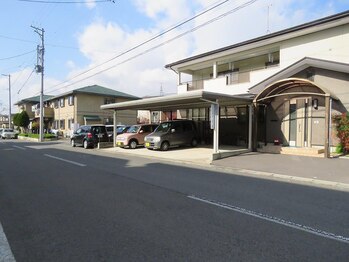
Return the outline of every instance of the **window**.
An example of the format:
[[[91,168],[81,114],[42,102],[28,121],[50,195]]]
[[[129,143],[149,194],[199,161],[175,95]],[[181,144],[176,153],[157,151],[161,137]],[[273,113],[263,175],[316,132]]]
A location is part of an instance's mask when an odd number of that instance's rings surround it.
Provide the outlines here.
[[[68,99],[68,105],[70,106],[74,105],[74,96],[72,95],[73,96],[69,96]]]
[[[58,108],[59,106],[59,100],[55,100],[54,103],[54,108]]]
[[[70,129],[72,129],[73,122],[74,124],[74,119],[69,119],[68,122],[68,129],[72,130]]]
[[[60,98],[59,103],[60,107],[64,107],[64,98]]]
[[[55,129],[59,129],[59,121],[57,120],[55,120],[53,124],[53,128]]]
[[[60,129],[65,129],[65,120],[60,120]]]
[[[104,98],[104,104],[110,104],[115,103],[115,98]]]

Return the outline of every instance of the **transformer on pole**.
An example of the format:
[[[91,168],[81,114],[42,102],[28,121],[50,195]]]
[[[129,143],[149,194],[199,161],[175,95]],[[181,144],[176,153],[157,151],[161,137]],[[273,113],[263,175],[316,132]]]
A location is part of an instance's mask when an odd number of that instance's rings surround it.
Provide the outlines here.
[[[36,73],[41,73],[41,81],[40,102],[40,114],[39,135],[39,142],[43,142],[43,133],[44,129],[43,128],[44,124],[43,107],[43,102],[44,78],[44,50],[45,52],[44,43],[44,32],[45,32],[43,28],[42,29],[32,26],[31,26],[38,35],[40,36],[41,40],[41,45],[37,45],[37,64],[35,67]]]

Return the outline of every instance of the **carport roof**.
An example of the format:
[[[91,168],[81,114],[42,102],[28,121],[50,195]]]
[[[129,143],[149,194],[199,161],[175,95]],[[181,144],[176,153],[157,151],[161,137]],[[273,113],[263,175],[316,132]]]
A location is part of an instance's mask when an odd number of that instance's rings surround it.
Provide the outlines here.
[[[170,95],[166,96],[149,98],[138,100],[110,104],[101,106],[101,109],[106,110],[126,110],[133,109],[142,110],[165,111],[173,110],[178,109],[183,109],[205,107],[209,106],[217,101],[221,105],[246,105],[252,103],[254,97],[250,95],[230,95],[199,90],[195,90],[180,94]]]

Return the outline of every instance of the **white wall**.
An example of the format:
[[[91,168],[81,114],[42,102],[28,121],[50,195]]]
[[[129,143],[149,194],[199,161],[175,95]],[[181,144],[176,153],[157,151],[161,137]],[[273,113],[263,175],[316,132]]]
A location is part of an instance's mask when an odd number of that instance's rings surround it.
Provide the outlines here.
[[[282,42],[280,48],[280,65],[281,69],[286,67],[296,62],[305,57],[309,57],[345,63],[349,63],[349,25],[344,25],[342,26],[322,31]]]

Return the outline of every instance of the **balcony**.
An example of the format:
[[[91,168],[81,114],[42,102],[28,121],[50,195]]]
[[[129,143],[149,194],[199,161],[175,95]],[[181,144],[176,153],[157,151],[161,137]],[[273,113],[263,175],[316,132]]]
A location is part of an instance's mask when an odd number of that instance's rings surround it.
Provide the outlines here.
[[[44,107],[43,109],[43,113],[45,118],[54,118],[54,109],[49,107]],[[41,117],[40,116],[40,109],[35,109],[34,114],[35,112],[35,118]]]
[[[249,70],[232,72],[231,71],[223,72],[218,73],[217,78],[209,78],[192,81],[185,82],[178,86],[178,93],[184,93],[188,91],[198,90],[202,90],[214,92],[230,94],[232,95],[246,93],[249,88],[280,70],[279,64],[271,66],[258,68],[254,68]]]

